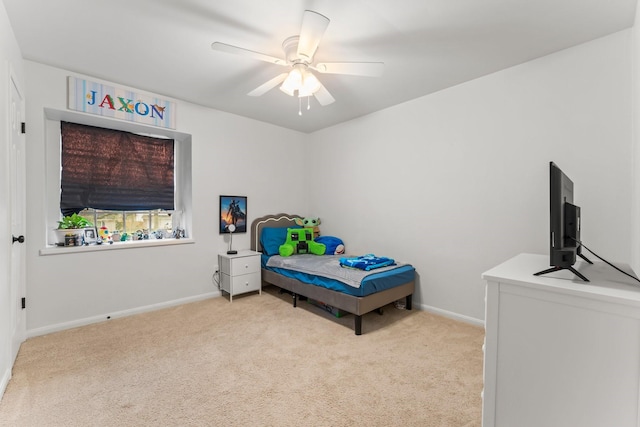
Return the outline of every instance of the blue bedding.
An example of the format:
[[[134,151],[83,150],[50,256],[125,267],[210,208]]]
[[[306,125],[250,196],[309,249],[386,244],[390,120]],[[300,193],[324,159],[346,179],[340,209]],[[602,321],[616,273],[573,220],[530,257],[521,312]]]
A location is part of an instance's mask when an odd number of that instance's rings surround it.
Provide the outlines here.
[[[352,257],[341,257],[339,260],[339,264],[344,267],[353,268],[368,271],[375,269],[391,266],[396,264],[394,260],[390,258],[386,257],[378,257],[373,254],[367,254],[367,255]]]
[[[365,276],[362,280],[359,287],[354,287],[338,280],[312,274],[282,268],[266,266],[270,256],[262,254],[262,268],[273,271],[284,276],[296,279],[302,282],[311,284],[354,296],[363,297],[378,292],[395,287],[414,280],[415,276],[415,268],[408,264],[403,265],[392,269],[379,272],[373,272]]]

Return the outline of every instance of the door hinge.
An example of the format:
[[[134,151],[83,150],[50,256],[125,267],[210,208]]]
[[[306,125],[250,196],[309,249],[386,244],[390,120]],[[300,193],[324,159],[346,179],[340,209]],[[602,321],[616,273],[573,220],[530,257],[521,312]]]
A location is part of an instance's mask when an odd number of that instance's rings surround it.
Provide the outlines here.
[[[25,309],[26,307],[26,298],[24,297],[22,297],[21,301],[21,305],[22,309]]]
[[[21,133],[24,134],[26,133],[26,124],[25,122],[21,122]]]

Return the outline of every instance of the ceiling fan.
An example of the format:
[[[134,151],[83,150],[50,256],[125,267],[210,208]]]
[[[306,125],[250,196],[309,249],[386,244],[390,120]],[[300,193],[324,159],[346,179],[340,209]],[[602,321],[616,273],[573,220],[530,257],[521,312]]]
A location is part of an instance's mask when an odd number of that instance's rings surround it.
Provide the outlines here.
[[[360,76],[378,77],[382,75],[385,65],[381,62],[336,62],[314,63],[314,55],[330,21],[327,17],[310,10],[305,10],[303,17],[300,34],[286,38],[282,44],[285,55],[284,59],[219,42],[214,42],[211,46],[213,50],[242,55],[274,64],[289,67],[290,70],[275,77],[248,93],[249,96],[260,96],[279,85],[281,90],[291,96],[306,97],[314,96],[323,107],[336,101],[311,70],[326,74],[342,74]]]

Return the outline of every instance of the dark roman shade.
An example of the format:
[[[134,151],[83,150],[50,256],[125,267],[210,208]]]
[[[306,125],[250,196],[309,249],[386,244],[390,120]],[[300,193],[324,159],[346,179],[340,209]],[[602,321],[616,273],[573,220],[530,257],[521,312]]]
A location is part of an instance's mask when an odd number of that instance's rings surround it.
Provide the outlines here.
[[[69,215],[87,208],[123,211],[162,209],[174,210],[174,140],[149,137],[126,132],[65,122],[61,122],[62,147],[61,154],[62,163],[60,208],[63,215]]]

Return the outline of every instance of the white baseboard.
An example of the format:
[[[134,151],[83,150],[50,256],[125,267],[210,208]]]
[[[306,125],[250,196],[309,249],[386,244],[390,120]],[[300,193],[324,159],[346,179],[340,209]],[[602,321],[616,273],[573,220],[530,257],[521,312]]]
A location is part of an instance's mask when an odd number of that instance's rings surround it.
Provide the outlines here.
[[[26,337],[30,338],[73,328],[101,322],[142,313],[161,309],[221,296],[221,291],[217,291],[199,295],[135,308],[112,313],[89,317],[33,329],[26,331]],[[416,304],[414,300],[413,304],[415,308],[460,321],[478,326],[484,326],[484,320],[474,318],[423,304]],[[2,378],[3,383],[0,383],[0,392],[3,392],[10,378],[10,371],[8,371],[9,378]]]
[[[2,398],[6,389],[11,378],[11,367],[4,371],[1,379],[0,380],[0,400],[2,400]]]
[[[428,311],[429,312],[449,318],[478,326],[484,327],[484,320],[478,319],[441,309],[431,306],[420,304],[418,304],[420,310]]]
[[[134,308],[117,312],[100,315],[56,324],[28,330],[26,331],[27,338],[30,338],[64,330],[110,320],[161,309],[189,303],[211,298],[221,296],[221,291],[217,291],[190,297],[144,306]]]

